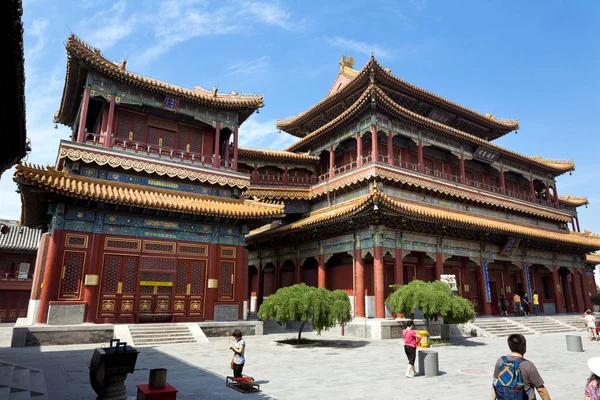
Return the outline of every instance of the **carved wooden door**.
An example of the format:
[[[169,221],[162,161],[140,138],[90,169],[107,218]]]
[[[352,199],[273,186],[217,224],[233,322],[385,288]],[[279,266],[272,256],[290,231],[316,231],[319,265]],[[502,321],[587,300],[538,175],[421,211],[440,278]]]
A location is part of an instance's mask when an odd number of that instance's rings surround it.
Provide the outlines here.
[[[204,314],[204,295],[206,283],[206,260],[184,259],[179,259],[177,265],[174,301],[173,305],[174,315],[182,317],[202,317]]]
[[[173,283],[176,263],[176,259],[172,258],[148,257],[141,257],[140,268],[140,295],[138,309],[139,317],[150,316],[165,316],[172,315]]]
[[[101,290],[101,299],[98,314],[99,317],[133,317],[135,306],[135,298],[137,283],[138,262],[139,258],[136,256],[106,254],[104,260],[103,272]]]

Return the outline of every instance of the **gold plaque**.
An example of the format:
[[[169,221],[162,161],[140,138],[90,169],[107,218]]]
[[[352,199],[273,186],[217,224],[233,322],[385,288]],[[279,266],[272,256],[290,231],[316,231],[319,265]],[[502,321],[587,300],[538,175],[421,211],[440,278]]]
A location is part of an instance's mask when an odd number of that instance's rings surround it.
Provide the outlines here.
[[[97,286],[99,282],[99,275],[90,274],[86,274],[84,284],[87,286]]]
[[[208,279],[208,288],[218,288],[218,279]]]

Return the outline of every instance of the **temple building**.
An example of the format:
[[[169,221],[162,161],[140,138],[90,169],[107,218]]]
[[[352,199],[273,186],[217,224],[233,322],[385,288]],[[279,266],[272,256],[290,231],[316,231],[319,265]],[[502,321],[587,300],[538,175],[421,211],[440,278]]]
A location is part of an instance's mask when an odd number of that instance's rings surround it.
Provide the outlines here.
[[[20,226],[18,221],[8,220],[0,220],[0,225],[8,228],[8,232],[0,236],[0,322],[16,322],[17,318],[26,318],[32,287],[32,281],[36,264],[36,257],[41,234],[41,230]]]
[[[300,139],[282,152],[265,152],[240,158],[240,172],[245,168],[252,178],[251,187],[242,195],[256,200],[284,201],[285,218],[251,232],[246,238],[249,254],[249,287],[251,312],[257,309],[264,298],[281,287],[299,282],[330,289],[344,289],[352,299],[355,317],[386,318],[385,300],[395,284],[404,284],[416,279],[431,281],[454,274],[458,294],[472,301],[479,316],[497,314],[498,296],[538,292],[544,314],[579,312],[591,306],[590,295],[597,292],[586,255],[600,248],[600,236],[580,232],[576,208],[587,203],[587,199],[559,195],[555,178],[574,169],[574,162],[520,154],[495,144],[494,140],[519,128],[519,122],[479,113],[399,79],[372,57],[361,70],[354,69],[354,59],[342,57],[338,74],[324,99],[297,115],[277,122],[278,128]],[[297,155],[285,158],[286,151]]]
[[[14,175],[22,197],[22,225],[44,228],[39,253],[44,259],[34,278],[34,288],[28,318],[41,323],[113,322],[242,320],[247,268],[245,237],[249,230],[283,216],[283,206],[239,198],[249,186],[251,177],[238,171],[238,128],[254,111],[263,106],[262,95],[223,94],[198,87],[187,89],[133,73],[126,69],[126,62],[111,62],[100,51],[71,36],[66,43],[67,65],[63,97],[54,121],[72,127],[72,138],[60,142],[56,165],[49,167],[20,164]]]
[[[238,130],[245,120],[263,105],[262,96],[180,87],[128,71],[126,62],[112,62],[73,35],[66,41],[67,67],[62,100],[54,120],[71,128],[71,138],[60,142],[55,166],[18,165],[14,177],[22,196],[22,225],[43,228],[28,318],[41,323],[84,322],[128,323],[170,321],[240,320],[257,311],[263,299],[282,287],[298,283],[346,291],[351,298],[355,318],[386,318],[385,300],[394,285],[418,279],[430,281],[454,274],[459,295],[472,301],[479,315],[493,315],[499,295],[537,291],[545,314],[582,311],[596,290],[586,256],[600,248],[600,237],[580,231],[576,208],[587,203],[587,199],[559,195],[555,178],[574,169],[574,163],[520,154],[495,144],[494,140],[519,128],[519,122],[476,112],[399,79],[372,58],[358,71],[352,58],[341,57],[339,72],[326,96],[306,111],[277,123],[278,128],[299,139],[283,151],[238,147]]]

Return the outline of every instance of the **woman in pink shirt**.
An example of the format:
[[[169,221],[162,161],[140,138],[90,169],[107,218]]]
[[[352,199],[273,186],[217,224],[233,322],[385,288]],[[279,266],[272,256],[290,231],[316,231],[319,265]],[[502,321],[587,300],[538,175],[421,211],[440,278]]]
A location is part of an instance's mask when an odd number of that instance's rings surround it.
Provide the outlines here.
[[[592,373],[592,374],[588,380],[585,389],[585,393],[584,400],[600,400],[600,357],[593,357],[588,360],[588,366]]]
[[[415,374],[415,370],[414,365],[416,356],[416,352],[417,338],[420,338],[421,336],[417,334],[414,328],[414,324],[412,320],[408,322],[407,328],[403,331],[404,341],[404,347],[407,358],[409,363],[407,369],[406,378],[413,378]]]

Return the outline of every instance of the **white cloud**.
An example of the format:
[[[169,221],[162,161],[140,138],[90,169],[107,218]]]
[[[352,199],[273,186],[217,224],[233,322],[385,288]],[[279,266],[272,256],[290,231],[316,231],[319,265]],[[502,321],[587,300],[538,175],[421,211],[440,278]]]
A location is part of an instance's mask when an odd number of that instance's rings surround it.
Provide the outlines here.
[[[127,4],[126,0],[118,0],[108,9],[102,10],[95,13],[89,18],[83,20],[76,26],[76,31],[79,36],[88,43],[95,47],[102,49],[106,49],[112,47],[115,43],[131,34],[134,30],[138,21],[138,15],[127,10]]]
[[[370,56],[372,52],[376,57],[381,58],[391,57],[392,55],[390,51],[381,46],[377,45],[336,36],[337,37],[331,38],[327,38],[327,40],[331,45],[342,48],[348,53],[353,52],[361,53]]]
[[[32,46],[28,46],[23,57],[27,60],[33,60],[38,59],[41,55],[42,51],[46,44],[47,32],[49,24],[48,20],[44,18],[33,20],[31,25],[24,31],[26,35],[33,37],[35,40],[35,44]]]
[[[252,115],[248,120],[244,122],[239,131],[239,142],[241,147],[260,148],[267,149],[282,150],[299,139],[282,131],[278,131],[275,120],[261,121],[256,115]]]
[[[264,56],[257,59],[252,60],[248,61],[241,61],[234,64],[226,68],[226,75],[247,75],[259,73],[263,72],[269,68],[269,56]]]
[[[273,3],[250,1],[244,1],[240,3],[239,11],[241,15],[246,14],[250,15],[254,19],[272,25],[278,26],[287,30],[302,30],[306,23],[306,19],[297,19],[293,18],[291,13],[282,8],[278,3]]]

